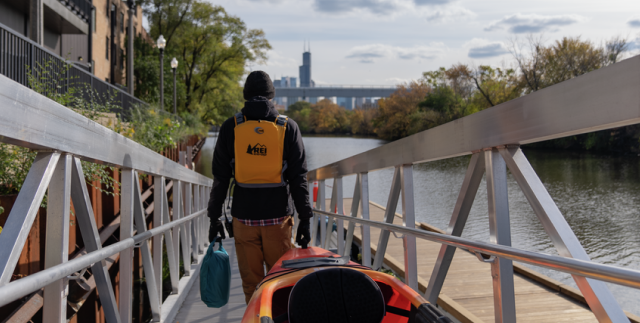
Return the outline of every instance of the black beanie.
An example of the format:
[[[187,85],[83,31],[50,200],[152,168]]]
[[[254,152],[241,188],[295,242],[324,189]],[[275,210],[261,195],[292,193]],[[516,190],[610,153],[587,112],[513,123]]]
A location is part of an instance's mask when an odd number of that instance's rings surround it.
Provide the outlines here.
[[[248,101],[253,99],[254,97],[259,96],[265,97],[268,99],[273,99],[275,95],[275,89],[271,80],[268,74],[262,71],[252,71],[248,76],[245,82],[243,93],[244,99]]]

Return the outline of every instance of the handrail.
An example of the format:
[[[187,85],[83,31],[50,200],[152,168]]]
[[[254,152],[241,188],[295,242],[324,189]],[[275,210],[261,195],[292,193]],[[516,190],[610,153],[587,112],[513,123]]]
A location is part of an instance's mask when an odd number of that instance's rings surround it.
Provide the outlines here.
[[[47,58],[51,58],[57,63],[69,64],[66,59],[26,37],[13,31],[14,30],[0,22],[0,73],[23,85],[28,86],[27,66],[36,67],[37,62],[41,64],[45,63]],[[147,103],[130,94],[123,89],[110,83],[103,81],[84,69],[79,67],[72,63],[68,72],[73,73],[79,73],[88,79],[88,85],[100,95],[111,95],[111,91],[117,95],[122,96],[120,100],[121,108],[125,111],[135,104],[143,105],[147,105]],[[95,86],[104,86],[108,89],[106,93]],[[28,49],[24,47],[20,45],[27,45]],[[19,40],[19,43],[11,39]]]
[[[470,154],[483,148],[514,144],[525,144],[639,123],[640,119],[640,98],[637,94],[640,87],[640,55],[600,69],[462,118],[325,166],[308,172],[308,180],[319,180],[386,168],[404,164],[412,164],[443,159]]]
[[[201,185],[211,186],[213,181],[209,178],[194,172],[111,130],[11,80],[4,76],[0,75],[0,141],[37,150],[55,150],[70,153],[85,160],[106,165],[131,168],[150,175],[157,175]]]
[[[543,254],[506,246],[478,241],[444,234],[397,225],[343,215],[331,212],[313,209],[313,212],[343,220],[413,236],[422,239],[459,248],[473,250],[485,254],[508,259],[564,272],[592,278],[634,288],[640,288],[640,271],[571,258]]]
[[[136,235],[103,248],[97,251],[92,252],[64,263],[44,270],[12,282],[4,286],[0,287],[0,307],[8,304],[43,287],[77,272],[126,249],[130,248],[155,236],[162,234],[171,229],[194,219],[202,215],[206,214],[206,210],[201,210],[183,218]]]
[[[184,297],[180,295],[179,266],[181,253],[187,280],[192,284],[197,268],[190,264],[198,265],[208,243],[205,238],[208,225],[206,206],[213,180],[181,165],[5,77],[0,74],[0,142],[35,149],[37,154],[7,219],[0,242],[0,306],[43,288],[43,314],[50,322],[66,322],[68,276],[90,266],[107,323],[131,322],[133,278],[133,247],[137,244],[141,251],[149,302],[153,320],[171,320],[176,311],[164,312],[179,307]],[[81,160],[118,167],[121,171],[120,200],[120,242],[103,248],[86,184]],[[47,210],[45,270],[18,280],[9,282],[43,198],[47,190],[49,195]],[[143,200],[138,178],[139,172],[153,176],[154,193],[153,229],[147,230]],[[87,253],[72,260],[68,258],[71,199],[75,215]],[[116,301],[108,270],[103,260],[119,252],[120,299]],[[172,294],[166,301],[168,305],[161,312],[162,298],[162,271],[163,245],[166,245]],[[172,212],[170,213],[167,180],[172,180]],[[153,252],[147,242],[153,239]]]
[[[602,322],[629,322],[604,281],[640,288],[640,272],[593,263],[536,173],[519,147],[525,144],[640,123],[640,55],[631,58],[451,122],[384,145],[308,172],[308,182],[319,181],[318,194],[314,217],[321,225],[312,227],[312,244],[320,242],[326,249],[329,245],[333,222],[337,220],[337,250],[340,255],[349,255],[356,223],[362,223],[362,263],[371,264],[370,226],[387,228],[381,231],[372,268],[381,268],[389,239],[390,230],[407,233],[403,238],[405,279],[409,287],[418,290],[416,237],[442,243],[425,295],[431,303],[437,302],[457,247],[471,249],[493,255],[485,262],[490,262],[493,282],[494,307],[496,322],[514,322],[516,318],[513,260],[539,265],[570,273],[597,319]],[[413,164],[450,158],[468,154],[472,156],[445,235],[415,231],[415,218]],[[511,226],[509,215],[507,180],[507,166],[561,257],[553,256],[511,248]],[[395,169],[383,224],[369,221],[368,172],[391,167]],[[490,244],[460,238],[483,176],[486,180]],[[325,180],[334,179],[329,210],[343,213],[343,176],[357,175],[350,218],[325,211]],[[400,198],[402,201],[404,226],[390,226]],[[355,218],[361,206],[362,219]],[[348,229],[344,227],[344,220],[350,221]]]

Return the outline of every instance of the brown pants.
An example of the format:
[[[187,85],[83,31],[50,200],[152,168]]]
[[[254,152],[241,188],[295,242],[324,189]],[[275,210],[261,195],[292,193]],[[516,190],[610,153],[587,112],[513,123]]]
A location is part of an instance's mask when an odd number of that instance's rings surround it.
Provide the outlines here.
[[[284,222],[278,225],[266,226],[248,226],[243,224],[235,218],[233,218],[233,226],[237,259],[243,287],[246,303],[248,304],[257,286],[265,276],[264,266],[265,262],[267,273],[281,256],[291,248],[291,234],[293,223],[293,218],[289,217]]]

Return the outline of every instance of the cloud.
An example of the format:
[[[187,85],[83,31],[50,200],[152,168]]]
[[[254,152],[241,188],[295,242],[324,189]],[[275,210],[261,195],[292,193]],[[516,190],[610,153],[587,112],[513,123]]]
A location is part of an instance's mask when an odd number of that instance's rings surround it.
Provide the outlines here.
[[[483,58],[494,57],[506,54],[509,52],[503,42],[486,40],[486,39],[475,38],[468,42],[463,45],[464,48],[469,48],[468,57],[473,58]]]
[[[640,18],[633,18],[627,22],[630,27],[636,27],[636,28],[640,27]]]
[[[475,13],[465,8],[455,5],[430,11],[426,14],[425,18],[427,22],[434,23],[442,23],[449,22],[466,18],[473,18],[477,15]]]
[[[452,0],[414,0],[414,3],[419,6],[428,5],[442,5],[447,4],[452,2]]]
[[[587,20],[586,18],[578,15],[550,15],[524,14],[518,13],[513,15],[504,17],[502,20],[495,21],[483,29],[486,31],[492,31],[504,29],[506,28],[510,33],[536,33],[544,31],[557,31],[562,26],[566,26]]]
[[[384,80],[386,85],[390,83],[393,84],[407,84],[411,82],[413,80],[409,79],[395,77],[391,77]]]
[[[380,44],[375,44],[353,47],[347,54],[346,58],[353,58],[360,59],[360,63],[373,63],[376,59],[385,58],[394,58],[406,60],[419,59],[433,59],[443,55],[447,47],[442,43],[432,43],[428,46],[402,47]]]
[[[282,67],[286,68],[288,67],[297,68],[298,64],[296,60],[282,55],[276,51],[271,50],[267,53],[268,57],[267,61],[265,65],[271,67]]]
[[[369,11],[375,14],[385,14],[392,13],[399,10],[401,6],[398,1],[390,0],[314,0],[314,7],[319,11],[327,13],[347,13],[352,11],[361,10]]]

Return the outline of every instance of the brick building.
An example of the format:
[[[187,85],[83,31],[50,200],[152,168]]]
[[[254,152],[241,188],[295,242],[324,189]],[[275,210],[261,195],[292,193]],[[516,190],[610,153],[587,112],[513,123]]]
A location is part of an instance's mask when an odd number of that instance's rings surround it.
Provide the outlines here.
[[[129,21],[129,8],[127,0],[0,0],[0,22],[4,27],[24,36],[78,66],[90,71],[98,78],[112,84],[126,85],[126,48],[125,44]],[[142,9],[136,5],[134,17],[134,33],[152,42],[142,24]]]

